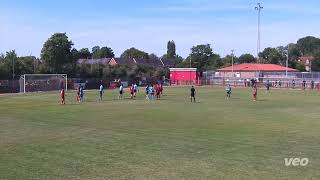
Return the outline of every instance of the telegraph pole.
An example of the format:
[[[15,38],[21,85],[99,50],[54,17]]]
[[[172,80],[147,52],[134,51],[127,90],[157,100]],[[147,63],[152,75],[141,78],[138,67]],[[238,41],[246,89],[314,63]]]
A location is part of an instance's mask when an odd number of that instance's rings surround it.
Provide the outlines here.
[[[12,77],[13,81],[15,77],[15,63],[13,55],[12,57]]]
[[[263,8],[260,3],[257,3],[257,7],[256,5],[255,10],[259,11],[258,12],[258,32],[257,47],[257,55],[258,63],[260,63],[259,52],[260,54],[261,44],[261,23],[260,19],[261,11]]]

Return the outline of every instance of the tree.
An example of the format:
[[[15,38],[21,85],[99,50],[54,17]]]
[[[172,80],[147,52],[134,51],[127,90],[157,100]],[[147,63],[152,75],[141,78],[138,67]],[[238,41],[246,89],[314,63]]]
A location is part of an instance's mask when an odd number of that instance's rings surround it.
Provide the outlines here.
[[[291,43],[287,45],[286,48],[288,52],[289,49],[289,60],[296,61],[294,60],[298,60],[298,58],[302,56],[302,55],[297,45],[298,44]]]
[[[74,47],[71,51],[72,58],[74,62],[75,62],[80,59],[80,52],[75,48]]]
[[[111,48],[107,47],[102,47],[98,52],[98,58],[113,58],[115,56],[113,50]]]
[[[176,54],[176,46],[174,41],[172,40],[173,41],[168,41],[167,46],[167,58],[170,58],[168,59],[173,58],[171,59],[175,58]]]
[[[212,49],[210,46],[210,44],[205,44],[201,45],[193,46],[191,49],[191,53],[187,59],[186,60],[187,62],[191,62],[191,66],[196,68],[200,70],[201,71],[205,70],[205,66],[207,66],[210,64],[214,64],[209,62],[210,60],[210,58],[213,54]]]
[[[114,56],[113,50],[112,49],[108,47],[104,47],[100,48],[99,46],[96,46],[92,48],[92,57],[93,59],[104,58],[113,58]]]
[[[67,73],[69,77],[75,77],[77,73],[78,69],[77,68],[77,62],[80,58],[80,56],[81,56],[79,51],[75,48],[74,47],[71,51],[71,59],[72,59],[70,63],[66,64],[64,67],[64,72],[66,72]]]
[[[10,75],[6,76],[9,78],[11,74],[12,76],[10,77],[16,77],[16,74],[19,74],[19,66],[18,57],[15,51],[16,50],[13,50],[6,52],[6,55],[4,59],[4,67],[8,69],[10,71],[8,71]]]
[[[285,66],[286,64],[286,62],[288,54],[289,54],[289,58],[288,63],[289,63],[288,66],[290,63],[290,61],[294,61],[300,57],[299,55],[295,54],[296,53],[293,44],[292,47],[288,45],[286,46],[281,46],[277,47],[278,52],[279,52],[281,57],[280,60],[280,65]],[[292,54],[291,56],[290,54],[291,52]]]
[[[320,52],[317,52],[314,57],[316,58],[312,61],[311,66],[311,70],[314,71],[318,71],[319,73],[320,69]]]
[[[0,59],[0,79],[8,79],[12,78],[12,77],[13,62],[16,62],[17,58],[17,56],[14,50],[12,51],[6,52],[6,55],[1,54]]]
[[[226,66],[231,66],[232,64],[232,57],[233,59],[233,63],[236,64],[239,60],[237,59],[239,58],[233,55],[227,55],[223,58],[222,59],[223,66],[228,67]]]
[[[156,54],[152,53],[149,55],[150,60],[151,59],[159,59],[159,58]]]
[[[100,46],[94,46],[92,49],[92,58],[96,59],[97,58],[101,58],[99,56]]]
[[[120,57],[123,58],[135,58],[139,59],[140,58],[145,59],[149,59],[149,57],[148,53],[145,52],[137,49],[133,47],[131,48],[126,50],[122,53]]]
[[[83,59],[86,59],[91,58],[92,54],[90,52],[88,48],[83,48],[79,50],[79,57]]]
[[[62,73],[62,67],[66,64],[70,62],[72,60],[71,55],[71,49],[73,45],[72,41],[69,41],[67,36],[66,33],[56,33],[53,35],[45,42],[41,51],[41,57],[49,67],[50,72],[53,73]]]
[[[312,36],[308,36],[303,38],[302,38],[297,41],[297,46],[302,56],[312,56],[316,55],[316,53],[320,51],[320,39]]]
[[[181,65],[184,60],[184,58],[178,55],[177,54],[173,60],[174,62],[174,66],[176,67],[180,66],[180,63]]]
[[[250,54],[246,53],[248,54],[243,54],[239,57],[237,62],[240,64],[245,63],[252,63],[256,62],[256,60],[254,56]]]
[[[283,49],[283,47],[279,48],[269,48],[271,47],[264,49],[264,51],[259,54],[259,57],[263,59],[263,63],[267,63],[274,64],[284,65],[283,63],[285,62],[286,58],[286,54]]]
[[[37,62],[37,58],[33,56],[23,56],[25,57],[20,57],[19,56],[18,61],[17,65],[18,63],[17,71],[18,75],[27,74],[37,73],[36,72],[36,65],[35,63]]]
[[[288,67],[295,69],[296,69],[302,72],[305,71],[305,66],[299,62],[294,60],[289,61],[291,60],[289,60],[288,65]]]
[[[192,62],[191,66],[197,68],[199,71],[203,71],[211,69],[216,69],[222,66],[223,64],[221,59],[219,55],[213,53],[212,49],[210,46],[210,44],[204,44],[200,45],[194,46],[191,48],[191,54],[187,58],[182,64],[182,66],[187,67],[189,67],[190,65],[190,61]]]

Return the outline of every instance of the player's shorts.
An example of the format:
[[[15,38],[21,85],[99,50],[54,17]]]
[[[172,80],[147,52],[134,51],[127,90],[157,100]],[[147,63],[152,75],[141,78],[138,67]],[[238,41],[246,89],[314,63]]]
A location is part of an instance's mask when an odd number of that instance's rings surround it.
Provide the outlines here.
[[[191,97],[195,97],[195,94],[191,94]]]
[[[101,91],[99,91],[101,97],[103,94],[103,92]]]
[[[130,92],[131,95],[135,94],[133,93],[135,92]]]
[[[138,92],[136,91],[138,90],[134,90],[134,93]]]
[[[123,93],[123,91],[119,91],[119,94],[122,95]]]

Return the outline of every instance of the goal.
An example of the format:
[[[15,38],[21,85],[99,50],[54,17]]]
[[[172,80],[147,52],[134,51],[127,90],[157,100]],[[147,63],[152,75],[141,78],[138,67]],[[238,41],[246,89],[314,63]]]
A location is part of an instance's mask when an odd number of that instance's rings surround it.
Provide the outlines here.
[[[63,88],[67,91],[67,74],[25,74],[20,77],[20,92],[26,93],[31,92],[52,91],[59,90]]]

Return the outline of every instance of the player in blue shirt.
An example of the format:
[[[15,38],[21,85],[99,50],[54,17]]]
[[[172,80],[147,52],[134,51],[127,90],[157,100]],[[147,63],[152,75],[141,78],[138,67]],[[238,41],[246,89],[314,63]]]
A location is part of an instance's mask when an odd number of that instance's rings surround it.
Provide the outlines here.
[[[149,87],[149,98],[150,100],[154,100],[154,86],[152,85],[150,86]]]
[[[80,102],[83,102],[84,100],[84,88],[81,84],[79,92],[80,98]]]
[[[145,89],[146,97],[147,100],[149,100],[149,85],[147,85]]]

